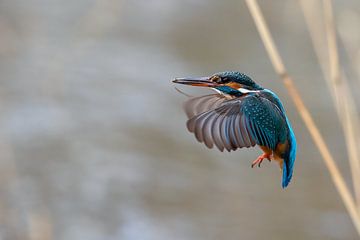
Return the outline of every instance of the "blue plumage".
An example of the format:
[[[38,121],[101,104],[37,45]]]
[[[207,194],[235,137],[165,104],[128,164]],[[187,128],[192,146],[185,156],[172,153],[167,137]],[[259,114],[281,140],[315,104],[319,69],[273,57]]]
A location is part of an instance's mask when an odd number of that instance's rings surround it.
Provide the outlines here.
[[[288,151],[285,153],[284,160],[283,173],[282,182],[282,186],[283,188],[287,187],[292,177],[293,173],[294,164],[296,157],[297,142],[296,141],[295,135],[289,122],[286,116],[287,124],[288,122],[289,132],[290,146]]]
[[[285,111],[285,110],[280,100],[276,94],[271,91],[267,89],[264,92],[269,100],[275,103],[277,107],[279,107],[286,121],[287,129],[287,136],[285,136],[289,141],[289,147],[285,153],[284,154],[284,162],[283,169],[282,186],[283,188],[287,187],[292,177],[294,164],[296,157],[296,153],[297,145],[295,135],[291,126],[290,122],[287,117]]]
[[[260,146],[264,153],[253,162],[252,166],[256,165],[260,166],[261,162],[266,159],[278,161],[283,172],[282,177],[282,188],[287,187],[292,177],[296,155],[296,142],[295,135],[280,100],[274,92],[263,88],[246,75],[238,72],[222,72],[204,78],[183,78],[174,80],[175,83],[188,84],[188,85],[210,87],[215,89],[221,93],[192,98],[185,103],[185,110],[189,118],[187,125],[189,131],[194,133],[198,141],[204,142],[207,147],[212,148],[214,145],[221,151],[225,150],[230,151],[245,147]]]

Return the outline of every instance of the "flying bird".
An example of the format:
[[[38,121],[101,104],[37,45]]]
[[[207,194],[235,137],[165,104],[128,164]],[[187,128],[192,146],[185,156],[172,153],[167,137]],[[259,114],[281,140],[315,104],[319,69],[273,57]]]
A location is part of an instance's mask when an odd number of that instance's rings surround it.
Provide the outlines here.
[[[184,104],[184,109],[188,118],[187,125],[188,130],[193,133],[198,141],[204,143],[209,149],[215,146],[221,151],[225,150],[230,151],[245,147],[249,148],[258,145],[263,152],[257,159],[253,161],[251,167],[258,165],[259,167],[264,159],[273,160],[277,162],[282,170],[282,188],[287,187],[292,177],[297,147],[295,135],[293,131],[282,104],[277,95],[268,89],[262,87],[256,83],[248,76],[242,73],[234,71],[227,71],[214,74],[208,77],[200,77],[176,78],[173,83],[212,88],[217,93],[202,96],[189,98]]]

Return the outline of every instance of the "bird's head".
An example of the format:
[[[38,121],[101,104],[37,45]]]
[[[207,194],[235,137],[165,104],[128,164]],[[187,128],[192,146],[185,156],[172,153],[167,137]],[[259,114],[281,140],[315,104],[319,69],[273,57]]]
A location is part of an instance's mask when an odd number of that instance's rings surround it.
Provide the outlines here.
[[[198,77],[176,78],[173,82],[175,83],[189,85],[193,86],[208,87],[217,89],[221,91],[226,92],[232,89],[235,90],[242,91],[240,90],[248,91],[261,90],[262,88],[257,84],[248,76],[242,73],[234,71],[228,71],[224,72],[217,73],[207,77]]]

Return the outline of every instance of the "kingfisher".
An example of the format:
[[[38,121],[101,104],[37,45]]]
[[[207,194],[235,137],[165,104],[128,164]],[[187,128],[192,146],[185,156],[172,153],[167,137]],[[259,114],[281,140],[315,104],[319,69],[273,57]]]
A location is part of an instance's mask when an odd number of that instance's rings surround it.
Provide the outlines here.
[[[259,168],[264,159],[277,161],[282,171],[282,188],[287,187],[292,177],[296,155],[296,151],[297,145],[295,136],[289,120],[286,115],[285,110],[279,98],[274,92],[259,85],[248,76],[243,73],[235,71],[227,71],[213,74],[207,77],[174,78],[173,83],[202,87],[206,87],[215,90],[215,93],[197,97],[190,97],[184,104],[184,109],[188,119],[186,124],[189,131],[194,134],[197,140],[203,143],[209,148],[215,146],[222,152],[225,150],[229,151],[234,151],[239,148],[259,146],[263,152],[257,159],[252,162],[251,167],[258,165]]]

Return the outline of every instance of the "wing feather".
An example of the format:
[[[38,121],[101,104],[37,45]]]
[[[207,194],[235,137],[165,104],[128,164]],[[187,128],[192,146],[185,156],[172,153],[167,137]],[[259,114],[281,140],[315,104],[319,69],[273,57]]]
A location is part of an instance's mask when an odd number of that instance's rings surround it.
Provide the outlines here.
[[[238,141],[238,139],[236,135],[236,132],[235,132],[238,127],[235,125],[235,121],[237,116],[238,115],[234,114],[230,116],[230,120],[229,127],[230,137],[232,145],[232,146],[236,148],[235,149],[241,144]]]
[[[214,144],[212,133],[212,126],[213,122],[217,116],[216,114],[213,114],[207,118],[204,123],[203,128],[203,133],[202,131],[203,139],[205,144],[208,148],[212,148]]]
[[[245,142],[243,138],[244,137],[241,132],[241,126],[240,122],[241,120],[241,116],[242,115],[238,114],[236,116],[232,127],[234,128],[238,146],[246,146]],[[238,126],[240,127],[237,127]]]
[[[255,94],[250,94],[234,99],[228,99],[219,94],[211,94],[205,96],[192,98],[184,104],[185,111],[189,119],[187,123],[188,130],[194,133],[196,138],[200,142],[204,142],[207,147],[211,148],[215,145],[220,151],[226,150],[229,151],[244,147],[251,147],[256,145],[267,146],[274,150],[279,139],[277,135],[279,131],[278,127],[285,123],[285,119],[277,107],[273,107],[270,101],[262,99],[262,97]]]
[[[227,151],[230,151],[232,148],[230,143],[230,139],[229,139],[227,123],[228,123],[227,114],[229,111],[229,109],[227,109],[224,114],[221,118],[221,123],[219,124],[220,130],[220,134],[222,141],[223,142],[225,147]]]
[[[244,143],[245,146],[249,147],[253,145],[250,139],[250,137],[248,131],[247,132],[246,127],[245,116],[240,115],[240,124],[239,124],[242,137],[243,137]]]
[[[198,97],[194,97],[187,100],[184,104],[184,109],[186,114],[189,119],[199,114],[216,108],[220,106],[222,102],[223,102],[227,99],[226,98],[219,94],[209,94],[211,95],[207,95]]]
[[[195,123],[195,127],[194,132],[196,137],[198,141],[203,142],[203,131],[204,125],[206,121],[212,113],[209,111],[204,114],[199,118],[196,119]]]
[[[212,137],[215,144],[221,152],[224,150],[225,146],[223,142],[222,141],[220,131],[220,125],[221,121],[218,119],[220,118],[222,113],[225,112],[224,110],[222,111],[220,111],[218,115],[215,116],[213,121],[211,130],[212,134]]]

